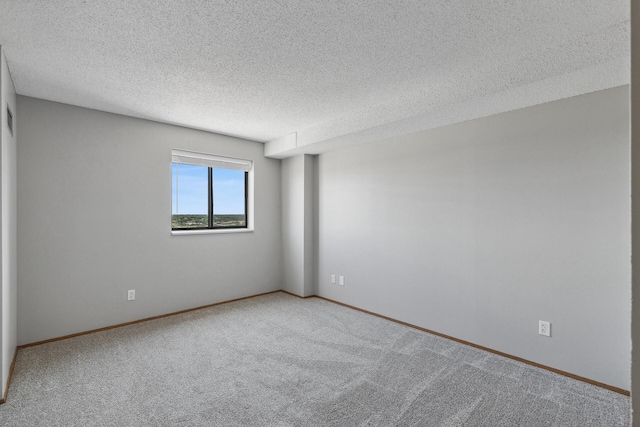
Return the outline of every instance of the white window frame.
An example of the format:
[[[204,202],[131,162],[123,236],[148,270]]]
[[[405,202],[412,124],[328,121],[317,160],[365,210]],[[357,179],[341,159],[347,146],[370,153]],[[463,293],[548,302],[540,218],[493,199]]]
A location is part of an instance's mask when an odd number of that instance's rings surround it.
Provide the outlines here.
[[[179,149],[171,149],[171,163],[184,164],[237,170],[241,170],[247,172],[247,194],[246,198],[247,208],[247,228],[200,229],[194,230],[171,230],[172,235],[224,234],[231,233],[239,233],[254,232],[254,163],[252,160],[197,152]],[[170,210],[170,216],[169,225],[171,225],[173,199],[172,195]]]

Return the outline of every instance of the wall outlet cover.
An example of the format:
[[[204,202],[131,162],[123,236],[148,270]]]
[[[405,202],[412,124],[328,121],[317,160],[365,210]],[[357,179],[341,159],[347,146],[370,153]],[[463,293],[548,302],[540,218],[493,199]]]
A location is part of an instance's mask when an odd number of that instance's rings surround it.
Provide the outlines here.
[[[547,321],[544,321],[540,320],[539,323],[539,334],[545,336],[550,337],[551,335],[551,323]]]

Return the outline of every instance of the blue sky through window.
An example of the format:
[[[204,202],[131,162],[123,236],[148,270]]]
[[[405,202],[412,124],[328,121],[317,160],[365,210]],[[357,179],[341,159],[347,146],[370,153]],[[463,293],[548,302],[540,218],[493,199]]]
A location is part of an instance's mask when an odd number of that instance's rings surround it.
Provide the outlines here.
[[[213,168],[214,215],[219,214],[245,214],[245,172],[243,171],[218,168]]]
[[[207,204],[208,172],[208,167],[172,163],[172,214],[208,214]],[[244,183],[245,172],[220,168],[213,168],[214,214],[244,214],[244,200],[245,196]]]

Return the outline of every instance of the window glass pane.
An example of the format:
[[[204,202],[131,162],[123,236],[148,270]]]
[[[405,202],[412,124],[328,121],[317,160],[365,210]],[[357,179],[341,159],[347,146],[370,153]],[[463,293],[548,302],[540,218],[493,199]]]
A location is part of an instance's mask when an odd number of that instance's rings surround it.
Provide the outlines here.
[[[241,171],[219,168],[213,168],[213,197],[214,227],[242,227],[246,226],[245,206],[245,172]]]
[[[172,166],[172,228],[204,228],[208,227],[208,167],[173,163]]]

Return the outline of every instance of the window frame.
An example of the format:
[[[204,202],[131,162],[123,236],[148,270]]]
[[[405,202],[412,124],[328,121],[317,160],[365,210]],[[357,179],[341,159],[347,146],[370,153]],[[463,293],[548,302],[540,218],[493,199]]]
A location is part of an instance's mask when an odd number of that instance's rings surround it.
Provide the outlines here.
[[[196,227],[184,228],[171,226],[171,235],[190,234],[227,233],[232,232],[253,232],[253,161],[245,159],[226,157],[209,154],[192,152],[181,150],[172,150],[172,158],[171,165],[188,164],[195,166],[207,167],[208,182],[207,187],[208,222],[207,227]],[[214,208],[213,169],[243,170],[244,174],[244,225],[238,226],[215,226],[213,210]],[[174,161],[177,155],[180,158],[186,156],[195,160],[193,161]],[[172,190],[171,205],[171,219],[173,225],[173,192]],[[223,164],[227,162],[234,167],[225,168]],[[173,173],[171,187],[173,188]],[[239,167],[235,167],[240,164],[245,166]],[[215,163],[212,166],[210,162]]]

